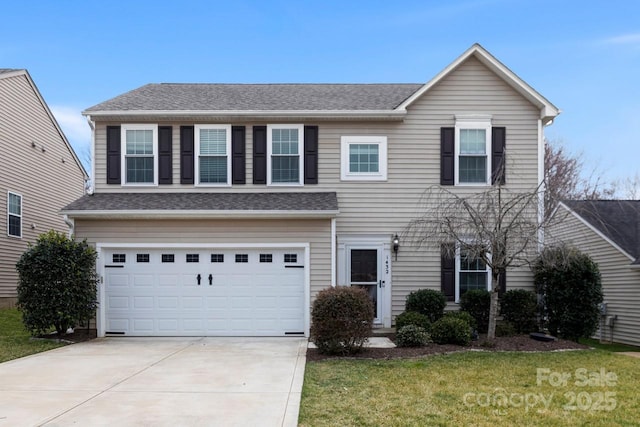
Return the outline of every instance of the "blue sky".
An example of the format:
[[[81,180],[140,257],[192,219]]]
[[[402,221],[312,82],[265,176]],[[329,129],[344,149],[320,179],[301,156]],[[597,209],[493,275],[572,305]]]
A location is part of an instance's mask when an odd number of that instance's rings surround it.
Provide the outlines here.
[[[86,158],[90,141],[90,129],[79,111],[149,82],[220,82],[233,83],[334,82],[360,83],[383,82],[425,83],[477,41],[564,112],[546,130],[548,138],[562,140],[571,153],[584,153],[588,171],[596,167],[609,181],[637,174],[640,146],[640,1],[459,0],[439,1],[243,1],[107,1],[42,1],[4,2],[0,30],[0,68],[27,68],[81,158]]]

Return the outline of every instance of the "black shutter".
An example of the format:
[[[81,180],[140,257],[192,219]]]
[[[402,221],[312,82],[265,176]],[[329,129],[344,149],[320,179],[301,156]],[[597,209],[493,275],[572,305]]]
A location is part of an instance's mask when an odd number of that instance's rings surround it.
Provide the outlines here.
[[[158,161],[159,167],[159,184],[172,184],[173,180],[172,165],[172,137],[173,139],[172,130],[172,126],[158,126],[158,153],[159,157]]]
[[[121,184],[121,130],[120,126],[107,126],[106,132],[107,146],[107,184]]]
[[[506,140],[506,127],[492,127],[492,185],[499,184],[505,184],[506,180],[505,179],[506,172],[505,165],[505,155],[504,155]]]
[[[181,169],[180,174],[181,184],[194,184],[194,126],[180,126],[180,165]]]
[[[499,296],[502,296],[506,291],[506,279],[507,273],[506,275],[506,270],[505,270],[500,273],[498,281],[498,290]]]
[[[441,244],[441,290],[448,301],[455,301],[455,267],[454,244]]]
[[[253,126],[253,184],[266,184],[267,178],[267,126]]]
[[[455,148],[455,128],[451,127],[441,127],[441,185],[454,185],[454,176],[455,172],[454,168]]]
[[[232,140],[231,144],[232,158],[232,184],[246,184],[246,157],[245,159],[246,151],[246,134],[244,126],[232,126]]]
[[[304,126],[304,184],[318,184],[318,126]]]

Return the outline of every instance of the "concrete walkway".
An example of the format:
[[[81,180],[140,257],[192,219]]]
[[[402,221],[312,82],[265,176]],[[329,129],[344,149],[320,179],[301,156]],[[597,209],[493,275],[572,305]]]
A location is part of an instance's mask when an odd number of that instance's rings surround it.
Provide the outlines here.
[[[296,426],[297,422],[305,365],[306,339],[300,338],[106,338],[73,345],[0,364],[0,426],[127,426]]]

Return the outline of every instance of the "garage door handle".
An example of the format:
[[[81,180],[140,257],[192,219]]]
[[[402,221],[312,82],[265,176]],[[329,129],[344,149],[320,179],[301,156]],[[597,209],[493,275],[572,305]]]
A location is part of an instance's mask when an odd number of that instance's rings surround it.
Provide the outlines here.
[[[201,283],[201,276],[199,273],[197,276],[197,281],[198,287]]]
[[[212,280],[213,278],[211,273],[208,277],[209,281],[209,285],[211,286],[212,284]]]

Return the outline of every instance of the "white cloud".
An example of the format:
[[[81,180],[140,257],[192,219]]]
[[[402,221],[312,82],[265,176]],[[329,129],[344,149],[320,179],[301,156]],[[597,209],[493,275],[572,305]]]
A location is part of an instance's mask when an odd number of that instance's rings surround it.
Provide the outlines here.
[[[640,46],[640,33],[632,33],[630,34],[626,34],[612,37],[602,40],[603,44],[614,45],[636,45]]]
[[[76,152],[77,155],[87,168],[90,162],[91,130],[85,118],[81,114],[81,110],[73,107],[56,105],[48,105],[65,135]]]

